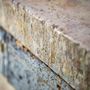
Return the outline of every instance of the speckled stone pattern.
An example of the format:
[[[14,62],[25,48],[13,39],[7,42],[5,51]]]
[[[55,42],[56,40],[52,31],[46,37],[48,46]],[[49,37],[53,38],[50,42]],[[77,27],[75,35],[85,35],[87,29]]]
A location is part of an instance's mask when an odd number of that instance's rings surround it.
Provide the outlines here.
[[[2,72],[1,73],[5,75],[3,76],[6,76],[8,80],[15,89],[16,90],[75,90],[71,88],[72,87],[68,85],[70,84],[68,84],[58,76],[48,67],[42,62],[33,55],[28,51],[24,51],[24,49],[19,46],[17,46],[16,41],[14,38],[15,37],[10,36],[10,34],[9,34],[5,32],[4,31],[4,35],[2,39],[4,39],[1,41],[4,41],[3,46],[4,44],[3,50],[5,51],[0,51],[1,54],[2,52],[2,54],[4,58],[3,59],[0,55],[0,61],[1,62],[1,60],[4,61],[2,65],[1,64],[0,62],[0,66],[0,67],[2,66],[2,70],[1,70]],[[0,33],[2,33],[1,30]],[[0,47],[2,48],[1,45]]]
[[[90,43],[90,17],[89,6],[90,1],[88,0],[85,3],[85,0],[81,3],[80,3],[76,4],[73,8],[72,4],[70,7],[65,7],[64,10],[60,7],[56,8],[57,4],[54,8],[53,0],[51,0],[49,3],[48,0],[38,0],[3,0],[4,9],[6,20],[6,24],[3,25],[5,29],[9,32],[16,38],[25,46],[35,55],[46,64],[55,72],[58,74],[68,83],[74,88],[77,90],[90,90]],[[78,1],[80,0],[76,0]]]

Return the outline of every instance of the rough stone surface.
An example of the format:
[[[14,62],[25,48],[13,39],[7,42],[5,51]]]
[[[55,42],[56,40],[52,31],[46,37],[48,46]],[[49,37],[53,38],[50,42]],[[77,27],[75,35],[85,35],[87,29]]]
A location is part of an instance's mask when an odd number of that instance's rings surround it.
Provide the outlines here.
[[[23,51],[26,50],[22,48],[18,46],[17,47],[16,40],[11,36],[9,35],[11,34],[5,33],[5,38],[4,36],[5,41],[4,39],[7,48],[4,48],[4,52],[2,53],[4,57],[5,58],[0,57],[0,61],[3,60],[4,62],[3,61],[3,66],[4,68],[2,70],[3,74],[6,76],[8,80],[13,86],[16,90],[75,90],[73,89],[63,80],[58,76],[48,67],[42,62],[30,53],[31,52]],[[1,82],[2,82],[4,81],[1,81],[2,79],[0,81]],[[10,90],[12,89],[7,89]],[[7,60],[7,64],[6,62]],[[0,65],[1,67],[1,63]]]
[[[3,4],[5,12],[6,24],[3,24],[3,25],[7,30],[9,32],[31,51],[34,54],[41,60],[48,65],[51,69],[58,74],[74,88],[77,90],[90,90],[90,42],[90,0],[76,0],[76,2],[73,0],[66,0],[64,3],[64,0],[60,0],[62,1],[60,2],[57,0],[9,0],[3,0]],[[66,1],[70,1],[69,2],[67,5]]]

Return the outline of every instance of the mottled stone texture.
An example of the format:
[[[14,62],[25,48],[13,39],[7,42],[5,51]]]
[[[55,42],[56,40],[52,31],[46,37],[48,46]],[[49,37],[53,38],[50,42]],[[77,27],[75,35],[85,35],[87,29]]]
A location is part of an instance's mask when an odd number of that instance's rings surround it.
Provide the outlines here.
[[[1,62],[0,64],[0,68],[2,66],[2,68],[1,73],[6,76],[8,80],[12,85],[15,89],[16,90],[75,90],[73,89],[68,85],[70,84],[68,84],[58,76],[48,67],[42,62],[33,55],[28,51],[23,51],[26,49],[24,48],[19,47],[21,46],[17,46],[16,41],[14,38],[15,37],[10,36],[10,34],[9,34],[5,32],[4,31],[4,35],[2,41],[4,41],[3,46],[4,46],[3,49],[4,51],[2,52],[1,50],[0,52],[3,56],[3,59],[0,55],[0,63],[1,61],[3,61],[2,65]],[[1,81],[2,79],[0,81],[1,82],[2,82],[4,81]],[[1,30],[0,33],[2,33]],[[12,89],[7,89],[10,90]],[[4,90],[3,88],[2,90]],[[1,41],[0,43],[1,44]],[[1,46],[0,47],[2,48]]]
[[[42,8],[44,7],[44,3],[42,1],[42,6],[40,2],[41,7],[40,8],[36,2],[35,4],[35,1],[32,3],[33,0],[25,0],[27,1],[21,0],[3,0],[4,9],[6,21],[6,24],[3,25],[6,29],[9,32],[16,38],[24,45],[35,55],[41,60],[49,66],[52,70],[58,74],[74,88],[77,90],[90,90],[90,46],[90,31],[89,24],[90,26],[89,19],[89,12],[88,4],[86,6],[82,4],[82,6],[84,7],[80,9],[80,14],[77,12],[75,11],[77,13],[72,12],[73,15],[73,13],[75,14],[73,17],[69,15],[69,10],[65,11],[67,12],[62,11],[62,8],[59,12],[61,11],[62,12],[57,14],[57,17],[61,17],[56,21],[53,20],[56,20],[56,17],[54,17],[54,13],[55,13],[52,9],[53,5],[49,8],[53,13],[52,13],[49,11],[43,11]],[[58,23],[60,27],[59,29],[57,25],[56,24]],[[87,6],[87,8],[85,9],[83,9],[83,8]],[[70,8],[71,11],[74,10]],[[52,20],[49,22],[50,18]],[[47,7],[44,8],[47,10]],[[48,6],[50,5],[48,2]],[[83,13],[81,12],[86,11]],[[80,15],[82,16],[79,18]],[[78,8],[80,8],[79,5]],[[45,1],[47,0],[42,0]],[[34,7],[33,5],[34,2]],[[85,13],[87,13],[88,11],[88,14]],[[41,16],[38,15],[40,14]],[[65,18],[64,16],[65,14]]]

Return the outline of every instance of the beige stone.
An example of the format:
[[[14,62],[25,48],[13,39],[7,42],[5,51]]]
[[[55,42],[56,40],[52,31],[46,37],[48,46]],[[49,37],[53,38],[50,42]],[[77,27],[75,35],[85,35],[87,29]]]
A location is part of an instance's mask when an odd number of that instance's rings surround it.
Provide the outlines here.
[[[10,85],[6,78],[2,75],[0,73],[0,90],[15,90],[12,85]]]
[[[67,82],[74,88],[77,90],[89,90],[90,88],[90,81],[89,79],[90,75],[89,71],[90,72],[89,68],[88,68],[90,64],[90,57],[89,59],[90,53],[90,9],[90,1],[88,0],[87,1],[83,0],[74,7],[70,6],[70,8],[66,8],[62,7],[56,3],[53,3],[56,1],[50,0],[52,1],[42,0],[35,1],[31,0],[13,0],[13,2],[10,0],[3,0],[4,7],[5,9],[6,25],[3,25],[5,29],[9,32],[31,51],[34,54],[41,60],[49,66],[52,70],[58,74]],[[74,4],[73,3],[72,0],[70,3]]]

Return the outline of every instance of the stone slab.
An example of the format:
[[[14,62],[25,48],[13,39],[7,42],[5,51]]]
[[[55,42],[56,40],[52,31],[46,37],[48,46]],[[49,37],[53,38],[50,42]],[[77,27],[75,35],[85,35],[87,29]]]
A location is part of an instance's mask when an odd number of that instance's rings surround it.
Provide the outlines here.
[[[90,18],[90,1],[88,0],[87,1],[83,0],[78,0],[79,2],[75,4],[74,3],[70,1],[70,4],[67,5],[67,4],[68,3],[60,5],[58,0],[54,0],[49,1],[45,0],[19,0],[3,0],[4,9],[5,13],[6,23],[2,26],[16,38],[25,46],[35,55],[41,60],[49,66],[52,70],[58,74],[74,88],[77,90],[90,90],[90,43]]]
[[[19,45],[18,47],[16,42],[17,40],[8,33],[4,31],[5,33],[5,38],[2,40],[6,41],[3,43],[7,45],[5,46],[8,48],[4,48],[4,52],[2,53],[4,57],[5,58],[0,57],[0,61],[2,60],[4,61],[2,65],[1,64],[0,62],[0,66],[1,66],[5,67],[2,69],[3,73],[2,73],[7,79],[5,80],[0,74],[0,90],[13,90],[12,88],[10,89],[10,85],[7,85],[10,83],[15,89],[16,90],[75,90],[61,78],[55,73],[46,65],[42,62],[26,49],[25,51],[25,47],[23,48],[22,49]],[[8,62],[6,63],[5,64],[5,59]],[[6,53],[7,55],[3,54]]]

